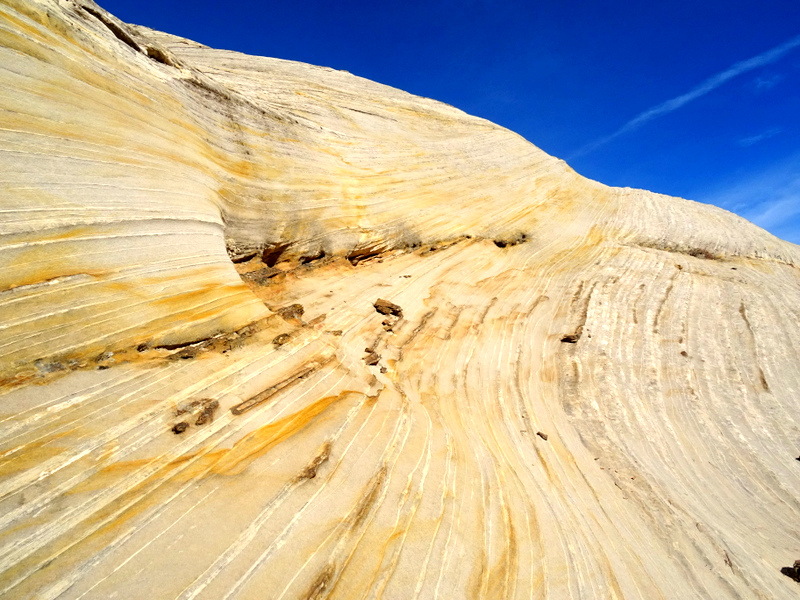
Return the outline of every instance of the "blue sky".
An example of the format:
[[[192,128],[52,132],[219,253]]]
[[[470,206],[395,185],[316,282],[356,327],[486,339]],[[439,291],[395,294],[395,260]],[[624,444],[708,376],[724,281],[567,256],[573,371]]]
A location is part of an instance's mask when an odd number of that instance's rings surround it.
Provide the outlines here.
[[[125,21],[146,25],[217,47],[334,67],[421,95],[437,99],[516,131],[547,152],[564,159],[580,173],[611,185],[636,187],[716,204],[738,213],[787,240],[800,244],[800,5],[796,0],[670,0],[665,2],[564,0],[493,1],[489,0],[315,1],[292,0],[223,2],[206,0],[100,0],[101,5]]]

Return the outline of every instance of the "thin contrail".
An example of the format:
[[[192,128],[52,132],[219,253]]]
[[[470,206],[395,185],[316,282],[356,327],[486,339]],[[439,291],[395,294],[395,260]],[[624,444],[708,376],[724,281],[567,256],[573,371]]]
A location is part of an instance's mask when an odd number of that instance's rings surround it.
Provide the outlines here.
[[[612,140],[643,125],[653,119],[676,110],[688,103],[712,91],[734,77],[774,62],[793,49],[800,46],[800,34],[778,46],[754,57],[736,63],[727,69],[707,79],[688,92],[657,105],[641,113],[626,123],[612,134],[602,137],[584,146],[571,156],[570,159],[582,156],[606,144]]]

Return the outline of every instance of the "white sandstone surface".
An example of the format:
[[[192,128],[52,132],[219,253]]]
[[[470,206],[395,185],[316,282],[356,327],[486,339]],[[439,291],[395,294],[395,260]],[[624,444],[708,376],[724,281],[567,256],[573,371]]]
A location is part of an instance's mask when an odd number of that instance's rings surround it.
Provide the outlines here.
[[[89,0],[0,0],[0,564],[0,598],[302,599],[321,598],[764,599],[796,599],[800,586],[779,571],[800,557],[800,249],[721,209],[639,190],[611,188],[586,179],[514,133],[448,106],[332,69],[224,51],[121,22]],[[402,309],[382,315],[373,305],[382,298]]]

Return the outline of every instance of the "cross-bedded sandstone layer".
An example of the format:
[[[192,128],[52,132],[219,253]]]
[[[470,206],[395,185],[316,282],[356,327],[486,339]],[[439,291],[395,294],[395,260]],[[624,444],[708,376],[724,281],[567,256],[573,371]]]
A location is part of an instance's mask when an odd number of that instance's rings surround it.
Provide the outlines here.
[[[12,598],[643,598],[795,598],[798,584],[780,572],[800,556],[800,432],[796,400],[800,385],[800,250],[721,209],[638,190],[610,188],[584,178],[517,135],[450,107],[331,69],[222,51],[121,22],[90,1],[1,0],[0,19],[0,596]]]

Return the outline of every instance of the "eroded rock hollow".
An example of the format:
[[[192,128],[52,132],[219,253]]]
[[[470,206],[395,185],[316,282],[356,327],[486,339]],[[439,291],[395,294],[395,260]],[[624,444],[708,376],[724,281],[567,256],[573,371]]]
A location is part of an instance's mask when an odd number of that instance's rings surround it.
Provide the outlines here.
[[[721,209],[639,190],[610,188],[584,178],[510,131],[445,105],[331,69],[223,51],[123,22],[88,0],[1,0],[0,19],[0,596],[10,598],[272,598],[525,599],[796,598],[800,588],[785,572],[800,555],[800,426],[796,406],[800,386],[800,249]]]

